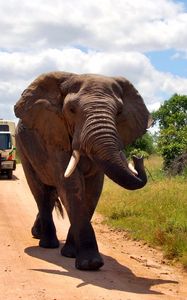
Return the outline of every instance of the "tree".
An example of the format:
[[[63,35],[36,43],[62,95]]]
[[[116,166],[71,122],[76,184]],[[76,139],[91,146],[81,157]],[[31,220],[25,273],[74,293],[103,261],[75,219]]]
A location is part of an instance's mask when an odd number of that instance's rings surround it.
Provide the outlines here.
[[[125,150],[125,152],[127,156],[128,157],[134,154],[137,155],[142,155],[146,158],[151,154],[155,152],[154,144],[154,140],[152,135],[148,132],[146,132],[142,137],[137,139],[133,144],[128,146]]]
[[[160,133],[158,139],[158,147],[162,156],[164,160],[164,168],[169,169],[173,161],[182,154],[187,152],[187,95],[182,95],[174,94],[169,100],[165,101],[163,105],[157,111],[152,114],[153,115],[154,123],[157,122],[160,128]]]

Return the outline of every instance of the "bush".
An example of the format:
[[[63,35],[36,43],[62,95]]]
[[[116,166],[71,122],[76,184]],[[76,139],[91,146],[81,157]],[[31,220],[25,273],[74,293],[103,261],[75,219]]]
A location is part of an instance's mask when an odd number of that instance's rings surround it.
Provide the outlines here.
[[[154,142],[153,136],[148,132],[145,134],[140,138],[136,140],[133,144],[126,147],[125,152],[127,157],[129,158],[133,155],[145,156],[144,157],[144,158],[148,158],[151,153],[152,155],[155,151]]]
[[[167,170],[170,168],[173,161],[184,153],[187,153],[187,96],[182,96],[175,94],[160,107],[159,110],[153,113],[154,123],[158,122],[160,129],[160,133],[158,139],[158,147],[161,154],[164,160],[164,169]]]

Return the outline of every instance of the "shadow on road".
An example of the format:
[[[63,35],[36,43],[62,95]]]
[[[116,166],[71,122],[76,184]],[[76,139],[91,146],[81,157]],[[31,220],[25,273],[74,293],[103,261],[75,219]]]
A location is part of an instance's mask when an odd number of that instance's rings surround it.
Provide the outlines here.
[[[75,269],[74,263],[74,259],[63,257],[59,254],[59,249],[44,249],[34,246],[36,247],[29,247],[25,249],[25,253],[30,256],[40,259],[62,268],[62,271],[58,269],[37,269],[33,268],[32,271],[45,272],[50,274],[54,274],[62,276],[67,276],[80,279],[84,281],[76,287],[78,288],[90,284],[109,290],[115,290],[134,293],[145,294],[162,294],[158,292],[151,290],[151,287],[155,285],[171,283],[179,283],[175,281],[159,279],[155,279],[138,277],[128,268],[122,265],[117,261],[113,258],[105,255],[102,255],[105,262],[105,266],[99,271],[82,271]]]
[[[16,176],[14,175],[13,174],[12,179],[8,179],[7,176],[7,175],[1,175],[0,178],[0,180],[5,181],[11,181],[9,182],[18,180],[20,179]]]

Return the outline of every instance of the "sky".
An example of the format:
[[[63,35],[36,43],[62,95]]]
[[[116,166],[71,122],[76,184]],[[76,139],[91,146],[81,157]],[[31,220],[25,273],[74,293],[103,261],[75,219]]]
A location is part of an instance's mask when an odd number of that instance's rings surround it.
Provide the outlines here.
[[[129,79],[139,91],[150,111],[158,109],[161,104],[175,93],[181,94],[187,94],[187,0],[159,0],[155,1],[149,0],[54,0],[0,0],[0,118],[15,120],[13,108],[23,91],[36,77],[42,73],[56,70],[79,73],[96,73],[111,76],[123,76]]]

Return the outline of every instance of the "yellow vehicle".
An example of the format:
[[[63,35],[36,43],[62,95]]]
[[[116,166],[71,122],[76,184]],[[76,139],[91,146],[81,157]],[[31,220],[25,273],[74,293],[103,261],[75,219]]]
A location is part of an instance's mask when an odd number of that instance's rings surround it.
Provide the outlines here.
[[[12,174],[14,169],[15,171],[16,167],[16,157],[15,138],[15,122],[11,121],[0,119],[0,175],[5,173],[8,177],[8,179],[12,179]]]

